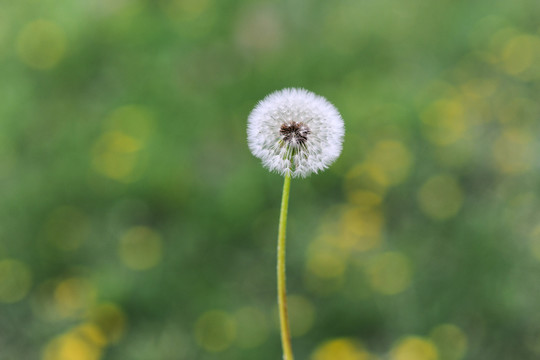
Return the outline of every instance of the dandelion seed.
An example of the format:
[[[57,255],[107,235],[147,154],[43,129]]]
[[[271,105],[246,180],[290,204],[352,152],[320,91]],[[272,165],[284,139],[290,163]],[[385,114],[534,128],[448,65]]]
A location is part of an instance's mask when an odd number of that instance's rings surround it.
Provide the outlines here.
[[[292,177],[304,177],[325,169],[338,158],[341,152],[344,133],[344,124],[340,114],[334,106],[324,98],[304,89],[289,88],[274,92],[259,102],[249,116],[248,121],[248,141],[251,152],[257,157],[261,159],[265,167],[284,176],[288,175]]]

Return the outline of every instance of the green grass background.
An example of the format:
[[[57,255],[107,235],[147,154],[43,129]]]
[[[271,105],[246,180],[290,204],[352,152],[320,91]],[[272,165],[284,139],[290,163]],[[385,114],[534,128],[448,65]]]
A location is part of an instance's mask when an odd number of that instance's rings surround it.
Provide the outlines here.
[[[288,236],[288,284],[294,349],[298,359],[376,360],[537,359],[540,355],[540,207],[539,203],[540,77],[540,2],[535,0],[423,1],[418,0],[280,1],[158,0],[34,1],[0,1],[0,359],[88,360],[129,359],[277,359],[281,357],[276,310],[275,248],[282,177],[267,172],[248,151],[245,126],[249,112],[268,93],[286,87],[303,87],[328,98],[340,111],[347,127],[342,155],[328,171],[292,183]]]

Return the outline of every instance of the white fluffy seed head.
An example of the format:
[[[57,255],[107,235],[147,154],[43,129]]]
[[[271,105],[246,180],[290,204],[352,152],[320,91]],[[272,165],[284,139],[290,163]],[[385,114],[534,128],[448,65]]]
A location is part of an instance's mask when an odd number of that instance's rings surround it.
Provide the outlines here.
[[[344,124],[340,114],[334,106],[324,98],[304,89],[289,88],[272,93],[260,101],[248,117],[248,143],[252,154],[261,159],[265,167],[284,176],[289,175],[293,177],[304,177],[325,169],[338,158],[341,152],[344,133]]]

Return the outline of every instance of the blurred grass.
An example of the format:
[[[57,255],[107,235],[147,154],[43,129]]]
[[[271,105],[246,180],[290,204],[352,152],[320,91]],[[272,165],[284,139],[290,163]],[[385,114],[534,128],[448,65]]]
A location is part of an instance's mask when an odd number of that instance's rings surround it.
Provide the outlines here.
[[[342,156],[327,172],[292,184],[288,258],[288,282],[294,349],[299,359],[391,360],[536,359],[540,353],[540,329],[537,311],[540,241],[538,196],[540,61],[539,1],[392,1],[241,1],[189,0],[72,2],[63,0],[35,1],[0,2],[0,358],[62,360],[133,359],[275,359],[281,356],[275,309],[275,247],[281,178],[264,170],[246,147],[246,117],[257,101],[273,90],[299,85],[326,97],[342,112],[347,131]]]

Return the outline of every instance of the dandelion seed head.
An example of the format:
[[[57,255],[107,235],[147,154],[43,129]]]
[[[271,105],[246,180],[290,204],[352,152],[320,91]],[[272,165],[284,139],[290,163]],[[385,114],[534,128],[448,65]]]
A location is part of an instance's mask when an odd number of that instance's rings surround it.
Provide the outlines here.
[[[254,155],[262,160],[263,166],[284,176],[289,175],[293,177],[304,177],[325,169],[337,159],[341,152],[344,133],[344,124],[340,114],[334,106],[324,98],[304,89],[289,88],[272,93],[260,101],[248,117],[248,142],[250,150]]]
[[[281,125],[280,132],[283,142],[288,145],[297,148],[305,145],[307,141],[307,137],[311,132],[308,126],[300,122],[296,122],[295,121],[288,123],[284,123]]]

